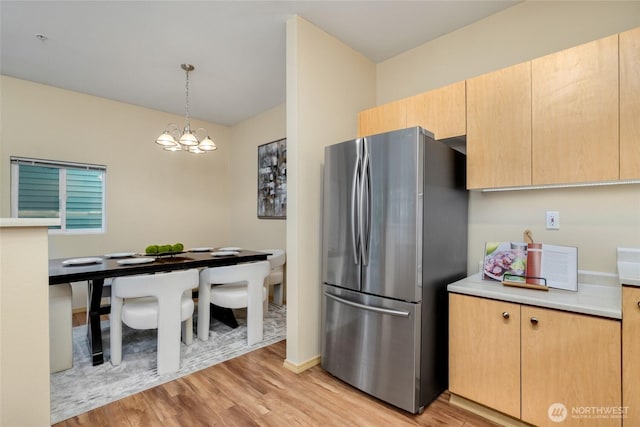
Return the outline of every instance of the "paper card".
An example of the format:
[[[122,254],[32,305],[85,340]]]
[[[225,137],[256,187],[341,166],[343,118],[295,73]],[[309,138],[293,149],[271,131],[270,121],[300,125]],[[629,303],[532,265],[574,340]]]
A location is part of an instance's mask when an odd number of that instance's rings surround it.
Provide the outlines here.
[[[573,291],[578,291],[577,272],[577,247],[571,247],[543,244],[542,246],[541,277],[545,278],[549,287]]]
[[[544,244],[530,251],[527,250],[527,244],[520,242],[487,242],[485,246],[482,279],[502,282],[505,274],[520,276],[540,277],[546,280],[539,282],[553,288],[573,291],[577,291],[577,248],[564,246]],[[538,254],[538,261],[526,265],[529,256],[534,256],[534,252]],[[527,283],[538,283],[538,281],[526,279]],[[512,276],[509,280],[515,280]]]

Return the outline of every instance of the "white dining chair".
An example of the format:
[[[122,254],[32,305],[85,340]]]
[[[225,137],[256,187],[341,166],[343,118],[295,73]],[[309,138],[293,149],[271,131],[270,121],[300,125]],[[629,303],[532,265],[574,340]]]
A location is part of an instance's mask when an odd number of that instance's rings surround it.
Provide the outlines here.
[[[199,340],[207,341],[209,337],[210,321],[210,304],[233,309],[247,307],[247,337],[248,345],[253,345],[263,340],[263,318],[264,312],[263,301],[265,297],[264,281],[271,269],[269,261],[252,262],[228,266],[207,268],[201,271],[199,288],[197,332]]]
[[[265,286],[267,287],[267,291],[271,288],[273,288],[273,303],[282,306],[284,302],[284,265],[286,261],[286,252],[282,249],[262,249],[258,251],[270,254],[267,258],[271,266],[271,270],[265,281]]]
[[[194,310],[194,304],[191,291],[198,286],[198,269],[114,278],[111,287],[110,341],[111,363],[115,366],[120,365],[122,358],[122,323],[134,329],[157,329],[157,371],[161,375],[177,371],[180,366],[180,340],[181,332],[185,344],[190,345],[193,339],[193,329],[192,318]]]

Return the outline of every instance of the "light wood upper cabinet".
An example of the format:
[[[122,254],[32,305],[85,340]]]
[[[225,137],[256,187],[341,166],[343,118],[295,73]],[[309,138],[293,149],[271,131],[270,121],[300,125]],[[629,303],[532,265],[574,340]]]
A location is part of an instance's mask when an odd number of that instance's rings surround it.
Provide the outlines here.
[[[622,295],[622,314],[623,318],[622,327],[622,406],[629,408],[623,421],[624,426],[640,426],[640,383],[637,381],[640,376],[640,288],[623,286]]]
[[[459,82],[454,84],[376,107],[360,112],[358,117],[359,123],[358,136],[366,136],[416,126],[420,126],[432,132],[435,139],[440,139],[464,135],[466,131],[465,90],[465,82]]]
[[[526,62],[467,80],[467,188],[472,189],[531,185],[531,62]]]
[[[434,133],[435,139],[441,139],[464,135],[466,134],[465,88],[465,81],[457,83],[423,93],[406,99],[407,118],[406,127],[420,126]]]
[[[620,179],[640,179],[640,73],[639,69],[640,63],[640,28],[619,34],[620,66]]]
[[[572,408],[596,407],[601,408],[621,408],[621,375],[620,322],[618,321],[534,307],[522,306],[521,310],[522,328],[522,346],[521,350],[522,364],[522,420],[538,426],[621,426],[620,416],[585,419],[572,417]],[[560,424],[551,420],[548,414],[549,407],[555,403],[562,403],[567,409],[567,418]]]
[[[449,388],[452,392],[493,408],[517,418],[520,416],[520,306],[515,304],[456,294],[450,294],[449,349]]]
[[[359,127],[358,132],[359,137],[371,135],[406,128],[406,104],[403,99],[395,102],[389,103],[360,112],[358,116]]]
[[[536,59],[532,60],[532,181],[533,185],[618,180],[619,174],[618,34]]]

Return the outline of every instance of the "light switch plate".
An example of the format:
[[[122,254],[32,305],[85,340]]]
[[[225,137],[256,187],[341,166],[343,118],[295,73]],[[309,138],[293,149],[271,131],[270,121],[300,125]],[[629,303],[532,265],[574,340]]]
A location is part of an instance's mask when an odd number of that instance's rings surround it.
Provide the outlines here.
[[[557,211],[547,211],[546,214],[546,229],[551,230],[559,230],[560,226],[559,212]]]

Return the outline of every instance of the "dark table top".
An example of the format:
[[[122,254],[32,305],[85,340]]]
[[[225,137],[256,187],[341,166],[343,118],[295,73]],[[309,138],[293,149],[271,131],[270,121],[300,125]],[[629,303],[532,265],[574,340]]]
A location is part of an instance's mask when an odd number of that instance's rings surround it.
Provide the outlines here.
[[[144,274],[193,268],[212,267],[231,265],[247,262],[267,260],[267,253],[248,250],[241,250],[238,255],[220,256],[212,256],[211,252],[186,252],[170,256],[157,257],[155,261],[150,263],[122,265],[117,262],[123,258],[112,259],[101,255],[95,258],[101,258],[103,262],[85,265],[65,265],[61,262],[71,258],[49,259],[49,285],[80,281],[101,279],[139,274]],[[146,255],[139,255],[145,258]]]

